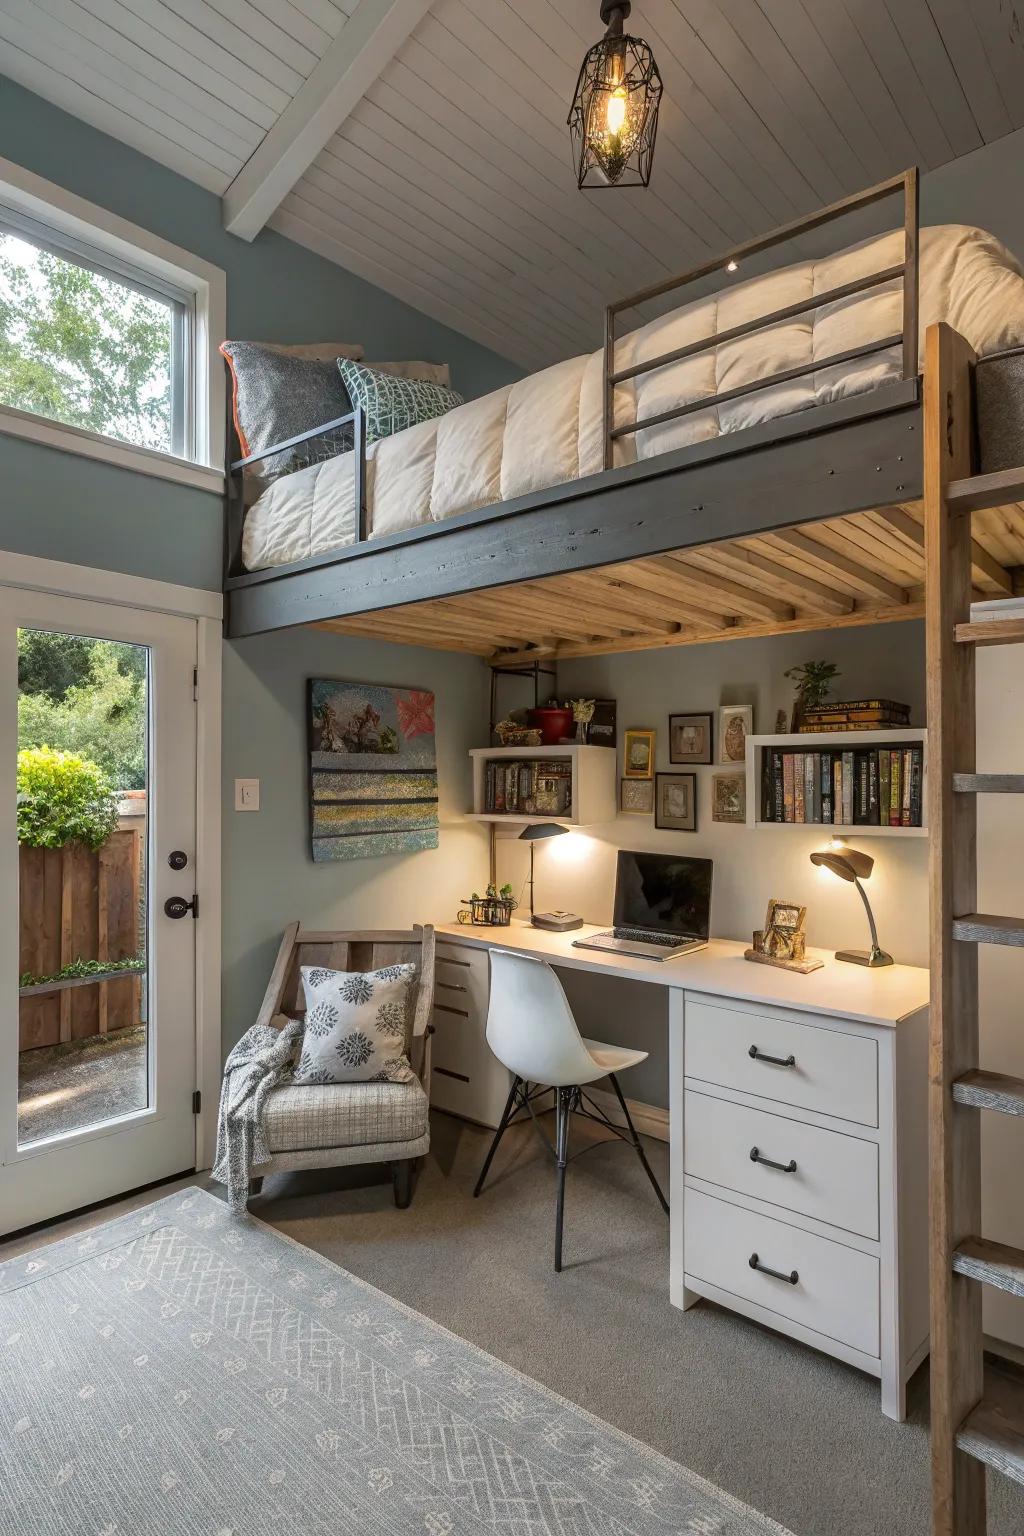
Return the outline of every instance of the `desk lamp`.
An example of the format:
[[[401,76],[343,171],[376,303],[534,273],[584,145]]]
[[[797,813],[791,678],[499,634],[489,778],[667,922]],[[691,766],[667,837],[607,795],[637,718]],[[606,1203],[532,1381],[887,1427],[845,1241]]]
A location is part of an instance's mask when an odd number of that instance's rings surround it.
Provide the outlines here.
[[[893,957],[879,948],[875,919],[860,880],[870,877],[874,860],[867,854],[841,845],[810,854],[812,864],[826,869],[838,877],[855,885],[862,899],[869,924],[871,943],[870,950],[838,950],[835,955],[836,960],[860,964],[873,968],[893,965]]]
[[[530,851],[529,894],[530,921],[535,926],[561,931],[565,931],[582,926],[582,920],[576,915],[560,911],[538,914],[534,910],[534,844],[538,841],[569,832],[568,827],[552,822],[528,823],[519,835],[519,839],[528,842]]]

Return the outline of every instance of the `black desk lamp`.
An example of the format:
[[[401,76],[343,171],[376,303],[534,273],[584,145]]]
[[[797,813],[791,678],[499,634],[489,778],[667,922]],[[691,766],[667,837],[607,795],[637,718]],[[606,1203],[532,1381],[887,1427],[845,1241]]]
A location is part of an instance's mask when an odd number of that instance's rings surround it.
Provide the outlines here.
[[[838,950],[835,955],[836,960],[860,964],[873,968],[893,965],[893,957],[879,948],[876,926],[871,907],[860,880],[870,877],[874,861],[869,855],[843,846],[836,849],[830,849],[812,853],[810,857],[812,864],[826,869],[840,878],[855,885],[863,901],[869,924],[871,943],[871,950]]]
[[[529,905],[531,922],[534,916],[534,845],[536,841],[553,837],[568,832],[569,828],[553,822],[544,822],[525,825],[518,838],[528,842],[530,846]]]

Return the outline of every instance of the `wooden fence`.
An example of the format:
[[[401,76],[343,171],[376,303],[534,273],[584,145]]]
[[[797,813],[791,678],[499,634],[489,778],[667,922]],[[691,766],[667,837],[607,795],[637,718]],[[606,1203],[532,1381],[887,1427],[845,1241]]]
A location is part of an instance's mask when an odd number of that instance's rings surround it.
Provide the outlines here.
[[[92,852],[77,844],[54,850],[20,846],[19,974],[52,975],[76,960],[123,960],[141,953],[139,900],[143,882],[144,831],[139,825],[117,829],[99,850]],[[21,1051],[99,1035],[138,1024],[142,1017],[142,976],[130,974],[111,978],[65,980],[20,990],[19,1047]]]

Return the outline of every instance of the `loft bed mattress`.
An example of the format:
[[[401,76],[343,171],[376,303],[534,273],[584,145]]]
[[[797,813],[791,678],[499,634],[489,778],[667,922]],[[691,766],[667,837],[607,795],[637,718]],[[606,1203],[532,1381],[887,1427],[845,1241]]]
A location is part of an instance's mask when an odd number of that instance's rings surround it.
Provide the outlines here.
[[[366,492],[370,538],[442,520],[599,472],[603,469],[602,351],[564,361],[433,419],[371,444],[367,447]],[[897,279],[632,379],[615,387],[615,423],[623,425],[881,340],[902,331],[901,282]],[[993,236],[974,227],[938,226],[921,230],[919,311],[921,347],[927,326],[946,320],[982,355],[1024,344],[1024,277],[1017,262]],[[622,337],[616,344],[615,370],[622,370],[903,262],[902,229],[860,243],[827,258],[790,265],[682,306]],[[354,454],[348,452],[274,480],[246,513],[242,544],[243,563],[250,572],[330,553],[356,542]],[[901,377],[901,348],[897,346],[845,364],[825,366],[801,377],[615,440],[615,465],[631,463],[878,387]]]

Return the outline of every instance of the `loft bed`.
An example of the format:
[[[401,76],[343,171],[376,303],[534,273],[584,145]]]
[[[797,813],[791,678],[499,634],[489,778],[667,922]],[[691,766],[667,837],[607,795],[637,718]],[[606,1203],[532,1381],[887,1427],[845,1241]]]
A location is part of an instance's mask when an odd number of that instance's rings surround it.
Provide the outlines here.
[[[913,169],[750,242],[695,270],[608,306],[600,365],[599,464],[592,472],[479,508],[381,534],[372,531],[365,424],[360,410],[243,459],[230,457],[227,526],[228,633],[234,638],[296,625],[480,655],[499,668],[543,660],[919,617],[924,611],[922,379],[918,375],[919,236],[917,172]],[[835,256],[846,279],[720,328],[694,336],[652,355],[616,329],[618,317],[802,235],[896,196],[903,201],[903,229]],[[348,542],[287,563],[245,570],[246,519],[259,517],[260,502],[246,510],[244,475],[273,453],[310,449],[348,475]],[[1010,498],[975,518],[971,568],[976,597],[1004,597],[1020,590],[1024,555],[1024,511]],[[822,315],[842,318],[871,294],[885,319],[897,302],[899,321],[794,367],[772,367],[771,343],[791,321],[818,324]],[[761,349],[761,360],[737,387],[671,396],[664,410],[623,412],[620,391],[665,379],[686,362],[721,357],[725,348]],[[988,305],[987,327],[1001,345],[1024,342],[1024,278],[991,238],[970,232],[1001,252],[1002,269],[988,247],[973,269],[983,285],[1011,285]],[[1001,396],[1014,396],[1016,360],[1010,356],[990,369],[985,436],[1005,451]],[[724,408],[769,418],[677,447],[670,437]],[[625,464],[623,449],[646,438],[654,450]],[[792,388],[795,397],[774,414],[763,403]],[[670,327],[702,307],[699,301],[667,316]],[[890,258],[865,271],[865,252]]]

